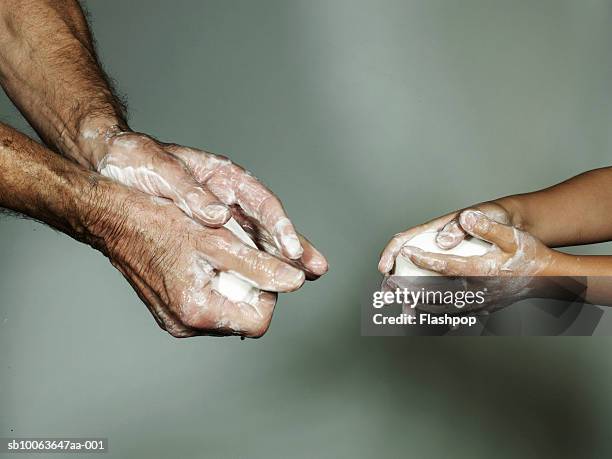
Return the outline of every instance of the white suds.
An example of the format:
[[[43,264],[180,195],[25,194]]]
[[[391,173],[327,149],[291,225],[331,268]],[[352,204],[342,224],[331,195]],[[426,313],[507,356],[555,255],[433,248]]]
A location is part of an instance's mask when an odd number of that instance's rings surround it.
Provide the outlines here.
[[[219,272],[217,276],[213,279],[212,288],[235,303],[242,302],[253,304],[258,300],[260,291],[257,287],[237,273],[231,272]],[[246,244],[254,248],[257,248],[249,236],[232,217],[224,226]]]
[[[476,238],[467,239],[454,248],[447,250],[441,248],[437,245],[436,240],[437,232],[428,231],[419,234],[415,236],[404,245],[409,246],[413,246],[428,252],[462,256],[466,257],[471,256],[480,256],[485,254],[493,245]],[[403,276],[436,276],[440,274],[416,266],[408,259],[398,254],[396,259],[395,268],[392,275]]]

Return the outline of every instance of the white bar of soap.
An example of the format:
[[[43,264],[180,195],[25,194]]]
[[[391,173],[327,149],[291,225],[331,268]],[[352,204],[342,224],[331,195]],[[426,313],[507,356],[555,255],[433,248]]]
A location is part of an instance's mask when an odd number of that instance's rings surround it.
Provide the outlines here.
[[[258,297],[260,290],[248,281],[239,277],[235,274],[230,272],[219,272],[212,282],[212,288],[227,298],[234,303],[241,302],[250,303]],[[258,248],[249,236],[232,217],[224,226],[246,244],[254,248]]]
[[[428,252],[462,256],[466,257],[471,256],[479,256],[483,255],[491,248],[491,244],[485,241],[475,238],[465,239],[457,246],[451,249],[447,250],[440,248],[435,241],[437,232],[421,232],[404,245],[416,247]],[[440,274],[417,267],[410,260],[400,255],[396,257],[394,272],[391,275],[402,276],[439,276]]]

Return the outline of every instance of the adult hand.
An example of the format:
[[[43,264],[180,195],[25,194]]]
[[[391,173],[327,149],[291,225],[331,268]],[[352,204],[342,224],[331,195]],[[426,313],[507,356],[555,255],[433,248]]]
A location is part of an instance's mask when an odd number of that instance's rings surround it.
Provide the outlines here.
[[[104,253],[123,274],[149,308],[161,326],[174,336],[181,337],[202,334],[260,337],[269,326],[278,292],[291,292],[304,283],[304,273],[273,256],[246,245],[227,229],[202,226],[184,214],[169,200],[144,194],[84,169],[52,152],[0,122],[0,206],[42,221],[80,241],[85,242]],[[213,284],[220,272],[231,272],[255,286],[243,302],[231,302],[215,291]]]
[[[115,267],[121,272],[148,307],[160,326],[176,338],[198,335],[240,335],[250,337],[261,337],[269,327],[276,300],[276,292],[289,292],[298,289],[304,283],[304,273],[273,256],[248,246],[226,229],[205,227],[193,221],[168,200],[149,196],[106,180],[101,180],[90,203],[98,210],[89,213],[87,224],[88,231],[93,237],[93,245],[107,255]],[[247,302],[233,303],[212,288],[213,279],[222,271],[234,273],[261,289]]]
[[[259,247],[289,262],[303,270],[309,279],[316,279],[328,270],[327,260],[302,236],[297,233],[278,198],[266,187],[248,172],[225,157],[192,148],[160,142],[145,134],[122,131],[115,127],[103,132],[93,131],[87,137],[96,144],[93,163],[101,174],[149,194],[171,200],[187,215],[207,226],[217,227],[222,225],[232,216],[245,228]]]

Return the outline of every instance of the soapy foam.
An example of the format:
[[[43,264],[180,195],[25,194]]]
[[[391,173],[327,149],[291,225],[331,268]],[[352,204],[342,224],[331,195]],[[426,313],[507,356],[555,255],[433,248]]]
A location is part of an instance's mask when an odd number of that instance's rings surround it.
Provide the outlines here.
[[[252,303],[257,297],[259,292],[257,288],[247,281],[239,277],[235,273],[227,272],[220,272],[214,277],[212,285],[213,289],[230,300],[235,303],[239,302]],[[254,248],[257,248],[249,236],[235,220],[232,218],[223,226],[228,229],[244,243]]]
[[[421,249],[427,252],[438,253],[468,257],[469,256],[480,256],[485,254],[492,246],[490,243],[476,238],[465,239],[457,246],[451,249],[447,250],[441,248],[437,245],[436,240],[437,232],[425,232],[415,236],[404,245],[409,246],[413,246]],[[418,267],[411,262],[408,258],[398,255],[392,275],[403,276],[439,276],[440,274]]]

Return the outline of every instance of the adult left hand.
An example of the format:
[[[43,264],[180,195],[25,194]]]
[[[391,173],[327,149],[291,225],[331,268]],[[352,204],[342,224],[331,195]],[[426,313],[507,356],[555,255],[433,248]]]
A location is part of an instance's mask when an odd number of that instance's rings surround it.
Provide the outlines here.
[[[304,271],[308,279],[313,280],[324,274],[328,268],[327,260],[308,240],[297,232],[278,198],[251,174],[225,157],[200,150],[170,143],[163,143],[145,134],[113,128],[93,136],[92,141],[97,143],[92,163],[101,174],[152,195],[171,200],[184,212],[195,220],[207,226],[217,227],[223,225],[232,216],[241,224],[260,248],[290,263]]]

